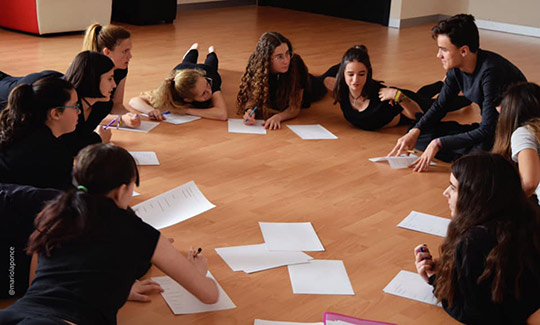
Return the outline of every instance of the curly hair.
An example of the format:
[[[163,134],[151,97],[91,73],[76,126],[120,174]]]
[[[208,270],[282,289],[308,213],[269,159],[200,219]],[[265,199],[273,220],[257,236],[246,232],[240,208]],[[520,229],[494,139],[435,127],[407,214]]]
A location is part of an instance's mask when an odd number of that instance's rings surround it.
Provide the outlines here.
[[[300,97],[301,87],[298,82],[298,65],[304,64],[300,58],[296,59],[293,53],[292,45],[289,40],[279,33],[275,32],[265,32],[259,39],[254,52],[251,55],[245,72],[241,79],[240,87],[237,97],[237,114],[243,114],[248,105],[259,106],[255,116],[266,119],[276,113],[281,111],[287,107],[291,101],[295,107],[300,107],[301,99]],[[269,82],[271,61],[271,57],[275,49],[283,43],[287,44],[289,53],[291,56],[290,66],[287,72],[279,75],[279,83],[273,108],[270,97]]]
[[[199,79],[206,77],[206,71],[199,69],[183,69],[181,70],[173,70],[165,80],[160,85],[157,89],[145,92],[140,95],[148,99],[152,107],[159,109],[170,107],[182,110],[191,104],[184,99],[191,99],[195,96],[192,91]]]
[[[497,243],[487,255],[483,272],[476,281],[480,284],[486,281],[491,282],[491,299],[496,303],[502,302],[504,294],[510,294],[519,299],[521,291],[528,282],[540,281],[540,268],[538,256],[540,249],[540,220],[537,207],[529,202],[521,188],[520,176],[514,165],[500,155],[480,152],[457,159],[451,170],[458,183],[458,194],[456,206],[457,214],[449,224],[447,236],[440,248],[440,259],[436,266],[436,288],[434,292],[438,299],[448,301],[449,306],[453,305],[455,297],[464,294],[459,291],[460,270],[457,269],[457,251],[469,242],[469,232],[477,226],[495,234]],[[468,256],[463,256],[464,263],[470,263]],[[524,274],[533,274],[535,278],[525,278]]]

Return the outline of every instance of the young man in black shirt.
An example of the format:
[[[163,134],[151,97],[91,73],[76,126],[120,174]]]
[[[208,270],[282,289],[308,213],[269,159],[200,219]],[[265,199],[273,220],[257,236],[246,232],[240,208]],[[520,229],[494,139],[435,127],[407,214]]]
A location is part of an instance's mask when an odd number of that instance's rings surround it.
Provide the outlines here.
[[[449,161],[474,150],[490,150],[493,144],[498,115],[496,108],[500,103],[502,96],[510,84],[527,80],[521,71],[510,62],[498,54],[480,49],[479,44],[479,33],[473,15],[460,14],[439,22],[432,30],[432,34],[438,45],[438,57],[447,71],[445,83],[437,99],[421,119],[411,128],[407,134],[398,139],[397,143],[389,155],[399,155],[411,149],[416,148],[425,152],[412,165],[417,172],[426,171],[435,155],[440,159]],[[462,125],[455,122],[443,122],[439,121],[449,112],[449,103],[458,96],[461,90],[466,98],[479,105],[481,110],[482,120],[480,124]]]

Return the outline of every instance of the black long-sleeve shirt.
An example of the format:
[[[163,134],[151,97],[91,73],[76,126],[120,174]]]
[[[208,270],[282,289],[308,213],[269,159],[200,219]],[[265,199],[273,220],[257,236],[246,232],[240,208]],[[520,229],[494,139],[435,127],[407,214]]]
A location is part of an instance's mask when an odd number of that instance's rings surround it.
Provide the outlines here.
[[[501,56],[495,53],[479,49],[475,71],[470,75],[463,72],[457,68],[447,71],[445,83],[437,99],[430,108],[414,127],[423,131],[431,127],[446,115],[450,102],[462,91],[465,97],[480,106],[482,118],[480,125],[473,130],[463,133],[445,136],[440,138],[442,146],[446,149],[452,149],[468,147],[475,147],[485,150],[490,150],[493,144],[498,115],[496,109],[505,90],[512,84],[517,82],[526,81],[525,77],[517,67]]]
[[[540,307],[540,283],[538,274],[529,274],[529,271],[522,275],[526,283],[521,289],[520,299],[516,300],[513,296],[513,290],[507,291],[504,295],[502,303],[494,303],[491,298],[492,277],[480,283],[476,282],[484,270],[487,257],[492,249],[497,245],[497,238],[492,228],[488,226],[475,226],[465,234],[463,240],[457,245],[455,267],[457,275],[457,284],[453,304],[450,308],[447,300],[442,300],[443,307],[454,319],[467,324],[525,324],[528,317]],[[437,279],[435,275],[429,278],[429,283],[436,287]],[[513,279],[507,279],[506,283],[513,285]]]

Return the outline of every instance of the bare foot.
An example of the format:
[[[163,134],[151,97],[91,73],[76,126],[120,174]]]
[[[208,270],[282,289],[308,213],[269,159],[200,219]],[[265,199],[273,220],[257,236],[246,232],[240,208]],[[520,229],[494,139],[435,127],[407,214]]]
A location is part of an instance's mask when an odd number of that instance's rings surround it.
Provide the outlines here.
[[[214,46],[213,45],[208,48],[208,53],[213,53],[214,51]]]
[[[336,78],[332,77],[327,77],[325,78],[324,78],[323,82],[325,86],[329,91],[333,91],[335,86]]]
[[[188,54],[190,50],[198,50],[199,44],[197,43],[193,43],[186,53],[184,54],[183,59],[184,59],[187,54]]]

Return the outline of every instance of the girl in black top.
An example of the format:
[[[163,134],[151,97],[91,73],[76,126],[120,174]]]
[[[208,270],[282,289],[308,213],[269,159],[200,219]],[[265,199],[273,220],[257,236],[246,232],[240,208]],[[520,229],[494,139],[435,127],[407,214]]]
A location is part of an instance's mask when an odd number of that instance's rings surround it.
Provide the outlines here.
[[[204,64],[197,64],[198,56],[198,44],[194,43],[185,55],[181,63],[177,65],[157,89],[145,92],[130,100],[130,105],[137,110],[148,115],[151,119],[162,120],[167,118],[162,113],[169,111],[174,113],[198,116],[205,118],[220,120],[227,120],[228,114],[224,98],[221,91],[221,78],[218,72],[218,59],[213,46],[210,46]]]
[[[355,126],[364,130],[372,130],[406,124],[410,124],[416,120],[430,107],[433,101],[432,97],[439,93],[443,85],[440,81],[423,87],[416,93],[409,90],[387,87],[372,78],[373,73],[367,49],[364,45],[356,45],[345,52],[340,64],[331,67],[322,77],[335,77],[334,92],[335,103],[339,102],[342,111],[346,120]],[[469,105],[469,102],[460,98],[453,104],[456,109]]]
[[[448,228],[447,236],[440,248],[440,257],[434,261],[426,245],[420,245],[414,249],[416,267],[419,274],[434,287],[434,293],[447,312],[458,321],[470,324],[524,324],[533,313],[540,317],[540,222],[537,205],[529,202],[522,190],[519,173],[512,163],[499,155],[480,152],[459,159],[453,164],[449,187],[443,193],[447,197],[452,219]]]
[[[322,98],[326,92],[322,79],[310,75],[306,66],[300,56],[294,53],[291,42],[278,32],[267,32],[260,37],[255,50],[251,55],[245,72],[241,80],[241,84],[237,97],[237,113],[242,115],[246,124],[254,124],[256,118],[265,119],[264,127],[270,129],[280,129],[282,121],[294,118],[299,114],[301,108],[308,108],[312,102]],[[254,114],[250,115],[255,106],[258,107]]]
[[[17,86],[10,94],[7,106],[0,115],[0,182],[21,184],[44,188],[66,189],[72,187],[71,174],[73,159],[66,147],[59,137],[74,130],[77,124],[78,116],[80,112],[77,93],[69,82],[56,77],[48,77],[36,81],[33,85],[24,84]]]
[[[140,126],[140,118],[137,114],[129,113],[124,104],[124,94],[129,62],[132,57],[131,51],[132,47],[131,35],[129,31],[120,26],[110,24],[105,26],[95,23],[88,27],[84,37],[82,51],[94,51],[105,55],[111,59],[115,66],[114,79],[117,86],[113,91],[111,98],[113,105],[110,116],[105,117],[103,122],[105,125],[117,117],[117,115],[121,114],[122,123],[129,127],[135,128]]]
[[[104,55],[90,51],[83,51],[77,55],[68,69],[64,77],[67,81],[71,82],[77,91],[82,111],[75,132],[66,135],[62,137],[74,157],[78,151],[87,145],[102,142],[106,143],[110,141],[111,135],[111,130],[100,127],[96,129],[97,125],[104,125],[107,121],[105,118],[111,113],[113,105],[111,97],[116,86],[114,78],[115,66],[111,59]],[[97,130],[98,134],[93,131]]]
[[[200,254],[196,255],[191,250],[187,258],[175,249],[170,242],[155,229],[136,216],[129,206],[134,187],[139,181],[136,163],[127,150],[107,144],[96,144],[85,148],[79,153],[73,175],[78,184],[78,189],[65,192],[45,207],[35,220],[36,229],[29,238],[28,252],[39,255],[36,275],[24,297],[0,313],[0,324],[15,324],[22,321],[42,323],[115,324],[117,311],[126,301],[133,282],[148,271],[151,262],[175,280],[204,303],[215,303],[218,297],[216,282],[206,277],[208,260]]]

